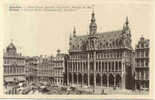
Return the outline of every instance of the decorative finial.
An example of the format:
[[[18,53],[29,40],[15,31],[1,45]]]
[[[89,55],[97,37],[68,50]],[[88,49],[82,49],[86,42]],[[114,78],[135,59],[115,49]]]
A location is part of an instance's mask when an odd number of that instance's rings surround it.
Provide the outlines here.
[[[73,34],[74,38],[76,35],[76,29],[74,25]]]
[[[76,33],[76,29],[74,25],[73,33]]]
[[[57,54],[60,54],[61,50],[59,49],[57,49]]]
[[[125,22],[127,26],[129,24],[128,17],[127,15],[126,17],[126,22]]]

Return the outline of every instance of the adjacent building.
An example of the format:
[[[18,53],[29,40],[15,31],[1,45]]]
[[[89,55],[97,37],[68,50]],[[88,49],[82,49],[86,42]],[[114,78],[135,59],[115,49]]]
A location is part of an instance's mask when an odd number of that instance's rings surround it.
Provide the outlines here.
[[[4,69],[3,73],[3,77],[5,89],[5,93],[8,94],[17,94],[17,87],[16,83],[17,84],[20,82],[25,82],[26,80],[25,65],[25,59],[23,55],[22,57],[22,54],[17,52],[17,50],[14,44],[11,42],[7,47],[5,51],[3,53],[3,69]]]
[[[37,57],[25,57],[26,65],[26,69],[25,67],[26,73],[26,78],[28,83],[35,82],[37,81],[37,77],[38,65],[38,61]]]
[[[14,44],[11,42],[7,47],[3,54],[3,58],[4,64],[3,62],[4,74],[3,72],[4,79],[4,83],[8,83],[13,82],[11,83],[15,82],[24,81],[26,80],[25,65],[26,65],[25,61],[25,57],[21,55],[23,54],[19,53],[18,53],[16,48]]]
[[[53,82],[53,72],[52,74],[53,70],[52,56],[47,56],[49,57],[45,56],[43,58],[42,54],[40,57],[37,57],[38,61],[37,68],[37,80],[40,81],[45,81],[51,83]]]
[[[67,58],[67,54],[61,53],[60,50],[57,50],[57,54],[56,55],[53,59],[53,75],[54,81],[53,79],[54,84],[61,85],[66,85],[67,81],[66,82],[67,77],[66,73],[67,63],[66,64]]]
[[[135,85],[136,89],[140,89],[149,88],[149,40],[144,38],[145,37],[141,37],[137,45],[136,44],[135,53]]]
[[[75,28],[74,29],[73,34],[70,38],[69,47],[69,57],[67,61],[67,80],[69,85],[93,86],[94,87],[99,86],[110,87],[131,88],[133,85],[133,79],[134,81],[133,73],[132,68],[133,70],[132,60],[133,62],[132,57],[133,49],[131,46],[131,32],[130,30],[128,18],[126,18],[126,20],[121,30],[119,30],[108,32],[97,32],[97,26],[95,17],[95,13],[93,12],[91,16],[91,19],[89,27],[89,34],[81,36],[77,36],[76,33],[77,35]]]

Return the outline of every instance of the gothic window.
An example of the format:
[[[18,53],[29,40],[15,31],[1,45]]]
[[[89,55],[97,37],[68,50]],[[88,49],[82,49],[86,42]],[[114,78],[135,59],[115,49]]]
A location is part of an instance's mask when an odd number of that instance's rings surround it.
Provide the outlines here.
[[[103,45],[103,48],[105,48],[105,45]]]
[[[113,44],[112,42],[114,49],[115,47],[115,42],[113,40]]]
[[[138,53],[137,51],[137,57],[141,56],[140,55],[139,51]]]
[[[114,71],[114,62],[112,62],[112,71]]]
[[[120,57],[122,57],[122,52],[120,52]]]
[[[140,66],[139,60],[137,60],[137,66]]]
[[[141,43],[141,48],[144,48],[144,43]]]
[[[116,66],[114,67],[116,67],[116,71],[118,71],[118,66],[117,62],[115,62]]]
[[[119,69],[121,72],[122,69],[122,65],[120,61],[119,63]]]
[[[111,46],[111,42],[109,45],[109,48],[113,48]]]
[[[106,54],[105,52],[104,57],[107,58],[107,53]]]
[[[145,51],[145,57],[148,57],[149,55],[148,51]]]
[[[106,48],[108,48],[108,42],[106,42]]]
[[[98,58],[100,58],[100,53],[98,53]]]
[[[111,59],[113,55],[111,52],[110,55]]]
[[[144,66],[144,62],[145,61],[141,60],[141,66]]]
[[[119,52],[117,52],[117,59],[119,56]]]
[[[146,60],[145,64],[146,68],[148,66],[148,62]]]
[[[99,73],[101,70],[101,62],[99,62]]]
[[[96,62],[96,70],[98,73],[98,62]]]
[[[93,71],[94,71],[93,62],[91,62],[90,65],[90,70]]]
[[[144,57],[144,51],[141,52],[141,57]]]

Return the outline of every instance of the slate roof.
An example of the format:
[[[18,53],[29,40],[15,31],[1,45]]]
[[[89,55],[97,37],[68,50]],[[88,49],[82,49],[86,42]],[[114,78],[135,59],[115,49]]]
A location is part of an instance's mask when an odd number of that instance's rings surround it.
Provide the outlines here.
[[[120,39],[121,38],[122,30],[117,30],[115,31],[106,32],[98,33],[97,33],[93,36],[97,37],[97,39],[98,43],[103,44],[107,43],[111,43],[115,41]],[[75,48],[84,44],[87,42],[89,35],[82,35],[84,36],[79,36],[73,37],[70,41],[70,45],[71,43],[70,48],[71,50],[73,45]]]

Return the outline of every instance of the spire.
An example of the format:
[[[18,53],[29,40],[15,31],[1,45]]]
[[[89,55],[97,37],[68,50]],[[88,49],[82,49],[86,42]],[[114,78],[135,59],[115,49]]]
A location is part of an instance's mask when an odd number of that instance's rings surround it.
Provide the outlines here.
[[[95,22],[95,18],[94,7],[92,9],[92,13],[91,22]]]
[[[89,28],[90,32],[90,34],[95,34],[97,29],[97,24],[96,26],[95,17],[94,8],[93,6],[92,13],[91,20]]]
[[[76,37],[76,28],[74,26],[73,33],[73,37]]]
[[[131,35],[131,31],[130,30],[128,17],[127,15],[126,18],[125,22],[123,26],[123,33],[129,34],[130,37]]]
[[[125,23],[127,27],[129,23],[128,19],[128,16],[126,16],[126,22]]]

